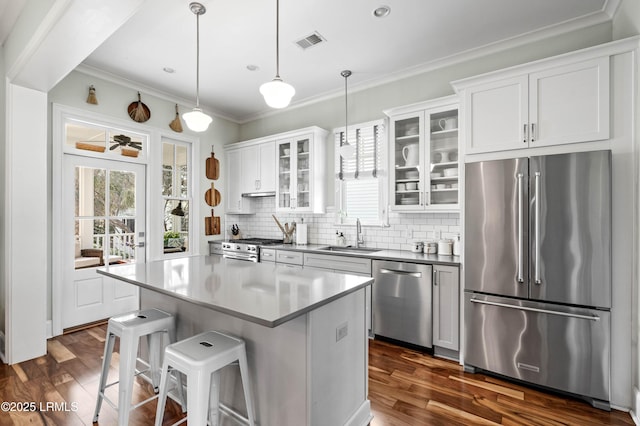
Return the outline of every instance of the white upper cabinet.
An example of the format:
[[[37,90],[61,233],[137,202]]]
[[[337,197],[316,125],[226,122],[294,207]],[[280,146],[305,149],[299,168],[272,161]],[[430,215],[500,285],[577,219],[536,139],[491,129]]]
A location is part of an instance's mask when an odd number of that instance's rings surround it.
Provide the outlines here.
[[[243,214],[253,213],[252,206],[249,199],[241,196],[243,192],[242,167],[243,158],[241,149],[234,149],[232,150],[227,150],[225,154],[226,158],[226,164],[224,168],[226,171],[226,194],[223,195],[223,200],[225,200],[226,213]]]
[[[463,108],[466,124],[464,128],[465,152],[470,154],[609,139],[609,57],[602,57],[573,63],[549,63],[547,68],[538,67],[533,71],[514,75],[510,73],[463,81]],[[460,88],[457,81],[453,85]]]
[[[241,178],[242,193],[259,193],[275,192],[276,173],[275,170],[275,140],[262,143],[245,147],[240,150],[242,158],[241,168],[242,168]]]
[[[310,133],[293,134],[276,142],[277,179],[276,188],[276,212],[288,212],[295,211],[302,212],[323,213],[325,209],[325,151],[325,145],[326,133],[322,128]]]
[[[389,201],[391,209],[398,211],[430,212],[437,211],[459,211],[458,103],[456,95],[384,111],[389,117],[389,173],[390,193]]]

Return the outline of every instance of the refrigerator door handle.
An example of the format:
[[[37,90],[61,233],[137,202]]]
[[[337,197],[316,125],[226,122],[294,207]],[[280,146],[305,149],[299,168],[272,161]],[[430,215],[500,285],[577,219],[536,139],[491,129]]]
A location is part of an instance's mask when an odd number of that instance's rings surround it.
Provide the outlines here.
[[[596,315],[585,315],[559,311],[538,308],[523,306],[514,305],[510,304],[472,298],[469,300],[473,303],[496,306],[501,307],[533,312],[556,315],[573,318],[589,320],[594,321],[599,321],[600,317]]]
[[[382,274],[389,274],[400,275],[411,276],[417,278],[421,278],[423,273],[419,272],[412,272],[408,271],[396,270],[383,268],[378,271]]]
[[[518,259],[517,280],[520,284],[524,282],[523,271],[523,176],[522,172],[517,174],[518,204]]]
[[[534,224],[535,228],[534,235],[534,253],[535,259],[534,276],[534,280],[535,284],[541,284],[540,271],[540,210],[541,212],[540,203],[540,180],[541,172],[535,172],[535,217]]]

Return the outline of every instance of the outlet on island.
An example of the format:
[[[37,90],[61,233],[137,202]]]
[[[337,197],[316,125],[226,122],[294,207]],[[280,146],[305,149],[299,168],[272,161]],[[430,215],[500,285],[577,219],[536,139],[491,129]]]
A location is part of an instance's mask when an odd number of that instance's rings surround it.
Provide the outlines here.
[[[347,336],[348,332],[348,323],[345,322],[337,327],[336,330],[336,342],[341,340],[342,339]]]

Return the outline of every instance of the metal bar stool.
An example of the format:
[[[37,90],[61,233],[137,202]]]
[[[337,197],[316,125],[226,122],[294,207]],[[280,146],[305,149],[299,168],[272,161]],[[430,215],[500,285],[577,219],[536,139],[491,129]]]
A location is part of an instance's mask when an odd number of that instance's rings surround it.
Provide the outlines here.
[[[249,425],[255,426],[255,416],[244,341],[215,331],[208,331],[167,346],[165,351],[155,425],[162,425],[166,399],[168,379],[171,369],[185,374],[187,378],[187,418],[175,423],[175,426],[187,420],[190,426],[206,425],[208,419],[212,426],[218,424],[220,370],[224,367],[237,361],[240,369]]]
[[[130,411],[156,398],[155,395],[135,405],[131,405],[133,382],[136,375],[149,371],[155,392],[157,392],[160,375],[161,357],[163,353],[163,349],[168,343],[175,342],[175,321],[172,315],[157,309],[149,309],[129,313],[114,317],[109,319],[97,399],[93,422],[97,422],[103,399],[118,411],[118,425],[128,425]],[[136,367],[139,339],[144,336],[148,338],[150,370],[136,372]],[[119,381],[106,384],[108,376],[110,363],[114,347],[115,337],[120,337]],[[119,383],[118,394],[118,405],[116,406],[105,395],[105,389]],[[181,386],[177,387],[184,411],[185,405]],[[168,341],[162,339],[166,334]]]

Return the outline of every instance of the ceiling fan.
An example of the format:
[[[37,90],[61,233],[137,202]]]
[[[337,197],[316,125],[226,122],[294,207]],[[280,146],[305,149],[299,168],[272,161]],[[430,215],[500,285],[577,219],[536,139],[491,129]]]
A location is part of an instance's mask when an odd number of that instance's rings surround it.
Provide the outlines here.
[[[142,150],[142,142],[132,141],[130,137],[123,135],[114,135],[113,140],[114,138],[113,144],[110,148],[110,150],[114,150],[118,147],[124,147],[128,146],[135,149]]]

